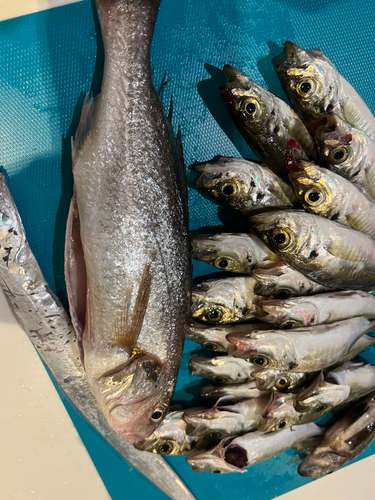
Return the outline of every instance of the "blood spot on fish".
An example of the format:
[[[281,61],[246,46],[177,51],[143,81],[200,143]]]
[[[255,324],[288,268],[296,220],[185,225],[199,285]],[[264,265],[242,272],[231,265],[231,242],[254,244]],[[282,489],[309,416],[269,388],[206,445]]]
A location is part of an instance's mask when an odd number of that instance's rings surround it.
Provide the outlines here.
[[[312,258],[314,258],[318,256],[318,254],[315,249],[313,250],[312,250],[309,256],[310,260]]]
[[[247,462],[247,454],[245,450],[241,447],[237,445],[236,445],[229,447],[225,452],[224,458],[226,462],[239,468],[242,468],[246,466]]]

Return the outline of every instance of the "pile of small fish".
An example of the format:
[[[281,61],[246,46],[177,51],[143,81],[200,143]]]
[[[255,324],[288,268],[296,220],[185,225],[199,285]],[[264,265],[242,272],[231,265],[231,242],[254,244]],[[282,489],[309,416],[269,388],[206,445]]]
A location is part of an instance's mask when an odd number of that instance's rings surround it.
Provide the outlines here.
[[[210,358],[192,355],[189,374],[210,379],[215,385],[202,388],[201,396],[216,401],[212,407],[170,411],[162,424],[150,437],[134,445],[140,449],[168,455],[183,454],[194,471],[219,473],[244,472],[245,468],[274,456],[292,447],[308,454],[299,467],[299,473],[315,479],[339,468],[361,453],[375,437],[375,366],[350,361],[375,343],[375,338],[368,334],[375,325],[375,298],[365,290],[375,286],[375,172],[372,159],[375,151],[375,119],[359,96],[319,50],[307,51],[290,42],[285,42],[285,52],[274,60],[276,70],[294,109],[231,66],[223,67],[228,82],[221,88],[222,96],[238,129],[262,163],[224,157],[193,167],[200,175],[195,188],[207,193],[217,202],[248,217],[251,233],[198,235],[191,239],[192,257],[223,270],[242,274],[202,282],[193,288],[190,323],[186,338],[200,344],[207,350],[225,354]],[[331,411],[337,421],[329,428],[313,423]]]

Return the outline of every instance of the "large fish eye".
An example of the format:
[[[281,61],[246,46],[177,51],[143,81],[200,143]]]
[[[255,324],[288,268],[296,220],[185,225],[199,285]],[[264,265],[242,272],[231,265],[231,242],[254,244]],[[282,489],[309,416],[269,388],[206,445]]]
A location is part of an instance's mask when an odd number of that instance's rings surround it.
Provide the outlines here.
[[[289,388],[291,382],[289,378],[287,377],[281,377],[276,381],[275,386],[280,392]]]
[[[316,87],[314,80],[310,78],[304,78],[297,84],[296,89],[298,94],[302,97],[306,97],[315,91],[315,87]]]
[[[260,114],[261,110],[261,106],[259,102],[259,101],[254,98],[249,98],[244,100],[242,104],[242,108],[246,115],[251,118],[255,118]]]
[[[261,367],[265,367],[269,365],[269,359],[267,356],[260,354],[250,357],[250,362],[256,366]]]
[[[220,192],[223,197],[227,199],[233,198],[233,197],[237,195],[238,191],[238,189],[237,185],[233,182],[229,182],[227,181],[220,186]]]
[[[309,205],[316,206],[320,204],[324,199],[323,193],[320,191],[316,189],[311,189],[306,192],[304,196],[305,202]]]
[[[214,266],[219,269],[226,270],[231,270],[233,267],[233,261],[231,258],[224,256],[220,256],[216,258],[214,262]]]
[[[216,385],[224,384],[226,381],[226,379],[222,376],[215,376],[212,378],[212,382]]]
[[[169,455],[173,450],[173,444],[168,441],[163,441],[162,444],[161,442],[157,448],[157,452],[158,454]]]
[[[151,420],[155,421],[153,422],[157,422],[159,421],[163,418],[165,411],[165,409],[163,408],[156,408],[151,416]]]
[[[275,298],[282,300],[290,298],[292,293],[291,292],[291,291],[287,289],[282,289],[282,288],[278,290],[274,295]]]
[[[347,160],[347,159],[349,155],[349,150],[350,149],[345,146],[339,146],[339,147],[332,149],[329,155],[329,159],[332,163],[337,164],[339,164]]]
[[[272,241],[277,247],[282,248],[286,247],[290,242],[290,237],[288,233],[286,231],[282,230],[277,230],[272,233],[271,239]]]
[[[211,307],[205,314],[203,319],[208,322],[211,323],[216,323],[220,322],[223,316],[223,312],[221,308],[217,307]]]
[[[204,342],[202,345],[205,349],[214,351],[218,350],[218,345],[212,342]]]

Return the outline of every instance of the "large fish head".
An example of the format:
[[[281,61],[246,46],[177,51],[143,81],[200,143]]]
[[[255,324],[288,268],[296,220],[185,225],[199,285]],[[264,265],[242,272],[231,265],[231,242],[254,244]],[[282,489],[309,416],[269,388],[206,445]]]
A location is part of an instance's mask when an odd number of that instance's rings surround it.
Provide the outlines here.
[[[194,439],[186,435],[186,425],[183,419],[183,412],[181,411],[169,412],[161,425],[148,437],[144,440],[135,442],[134,445],[137,449],[163,455],[177,455],[184,454],[191,450],[191,446]]]
[[[111,427],[124,438],[132,442],[144,439],[151,434],[161,423],[166,414],[173,391],[173,386],[166,390],[163,374],[163,368],[159,360],[151,355],[139,353],[121,365],[102,375],[94,385],[94,391]]]
[[[225,461],[224,454],[224,449],[222,443],[227,441],[227,439],[223,439],[216,447],[208,451],[204,450],[191,453],[187,456],[186,461],[191,467],[194,472],[210,472],[215,474],[219,474],[235,472],[247,472]]]
[[[239,273],[250,273],[252,266],[248,259],[249,249],[251,254],[251,247],[252,241],[248,238],[245,239],[247,246],[245,246],[243,239],[240,235],[228,234],[218,234],[214,235],[199,235],[192,237],[190,241],[192,248],[192,258],[198,260],[206,262],[218,269]]]
[[[225,338],[225,334],[229,331],[224,327],[217,327],[205,324],[198,323],[193,321],[190,321],[187,326],[186,339],[193,341],[201,345],[206,349],[211,351],[220,352],[227,352],[228,347],[228,343]]]
[[[328,175],[321,169],[312,162],[300,160],[297,163],[299,168],[289,172],[289,176],[301,205],[308,211],[317,215],[326,216],[332,211],[335,201],[335,199],[340,192],[337,182],[332,176]]]
[[[307,51],[292,42],[287,41],[284,45],[285,51],[274,59],[275,68],[289,98],[295,108],[299,108],[306,119],[314,120],[321,120],[329,112],[333,110],[338,100],[337,96],[338,88],[337,82],[338,76],[336,70],[330,61],[324,56],[320,50]]]
[[[227,79],[227,83],[221,87],[221,94],[236,124],[240,129],[244,129],[250,134],[257,134],[265,125],[270,118],[272,109],[270,106],[272,99],[270,93],[264,90],[235,68],[229,65],[225,65],[223,71]]]
[[[309,477],[313,479],[317,479],[336,470],[345,464],[351,456],[344,452],[332,450],[323,450],[321,451],[314,451],[301,462],[298,468],[298,473],[304,477]]]
[[[216,201],[232,209],[246,212],[259,203],[259,197],[260,181],[257,175],[249,169],[249,162],[230,158],[220,158],[219,160],[195,167],[194,169],[201,174],[195,185],[196,189],[206,192]]]
[[[257,317],[261,320],[266,322],[278,325],[283,329],[289,329],[312,325],[316,324],[319,312],[317,307],[307,296],[305,300],[296,300],[292,299],[282,300],[270,300],[260,303],[257,307]]]
[[[219,440],[225,437],[237,434],[242,428],[244,421],[243,415],[237,412],[226,409],[215,405],[215,406],[207,410],[193,411],[185,411],[184,418],[186,424],[187,433],[191,435],[205,437],[211,440]]]
[[[354,163],[357,155],[360,149],[360,139],[361,133],[336,114],[330,113],[326,116],[327,122],[316,130],[315,137],[321,158],[324,165],[335,170],[344,170]]]
[[[293,394],[284,394],[274,391],[271,393],[270,400],[260,416],[258,417],[256,425],[258,430],[264,432],[271,432],[280,430],[291,426],[298,422],[298,415],[293,406]]]
[[[292,210],[267,212],[249,217],[251,228],[268,246],[286,262],[293,262],[301,260],[305,262],[316,257],[318,253],[321,243],[321,235],[316,231],[312,231],[313,216],[302,211]]]
[[[257,368],[266,369],[276,369],[291,370],[297,366],[296,362],[297,358],[293,344],[290,338],[282,333],[264,332],[259,331],[244,335],[243,334],[233,333],[227,335],[227,340],[235,346],[235,350],[231,353],[234,357],[238,357],[247,360]]]
[[[294,405],[295,409],[299,412],[319,413],[322,415],[326,413],[336,406],[345,401],[349,397],[350,391],[350,387],[347,385],[339,385],[336,383],[330,383],[326,381],[322,372],[321,372],[307,388],[297,395]]]
[[[251,375],[255,378],[257,388],[262,391],[274,389],[280,392],[285,392],[301,386],[307,380],[307,375],[304,373],[269,369],[269,370],[256,369]]]

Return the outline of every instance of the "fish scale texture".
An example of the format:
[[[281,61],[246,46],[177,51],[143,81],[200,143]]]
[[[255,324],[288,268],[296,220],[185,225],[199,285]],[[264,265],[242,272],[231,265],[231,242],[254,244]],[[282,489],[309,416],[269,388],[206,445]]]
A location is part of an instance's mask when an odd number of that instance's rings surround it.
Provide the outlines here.
[[[181,124],[186,165],[205,161],[217,155],[255,158],[231,121],[217,87],[226,82],[220,70],[224,64],[232,64],[254,81],[286,99],[271,62],[286,39],[306,48],[318,47],[331,59],[342,74],[356,89],[374,113],[375,39],[373,32],[375,13],[372,0],[320,0],[313,2],[306,0],[224,0],[212,3],[207,0],[162,0],[152,47],[152,62],[155,85],[159,85],[165,72],[169,81],[164,94],[166,106],[172,93],[174,104],[173,122],[175,129]],[[77,127],[84,93],[100,88],[101,49],[96,66],[96,26],[90,0],[80,3],[0,23],[0,159],[27,232],[28,239],[48,282],[64,300],[63,251],[66,218],[72,189],[70,141]],[[244,475],[194,474],[180,456],[167,459],[199,500],[224,500],[234,495],[242,500],[268,500],[310,481],[297,475],[298,459],[293,451],[289,451],[271,460],[254,466]],[[125,464],[70,408],[72,418],[113,500],[129,498],[161,500],[166,497]],[[243,219],[207,200],[192,188],[196,174],[188,170],[190,221],[190,229],[194,231],[202,227],[221,226],[220,230],[245,230]],[[188,375],[187,365],[191,351],[203,353],[195,344],[187,341],[174,400],[188,406],[198,402],[197,395],[202,382]],[[194,262],[194,276],[216,273],[215,269],[203,263]],[[375,453],[375,443],[361,457]],[[364,356],[374,362],[375,356],[371,351]]]

